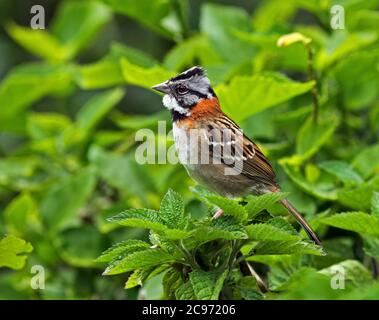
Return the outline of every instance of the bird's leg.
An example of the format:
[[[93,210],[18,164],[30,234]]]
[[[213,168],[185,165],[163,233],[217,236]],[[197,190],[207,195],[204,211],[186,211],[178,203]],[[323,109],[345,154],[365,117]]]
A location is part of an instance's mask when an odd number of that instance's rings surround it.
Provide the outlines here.
[[[214,214],[212,219],[216,219],[220,217],[224,214],[223,210],[219,208]]]

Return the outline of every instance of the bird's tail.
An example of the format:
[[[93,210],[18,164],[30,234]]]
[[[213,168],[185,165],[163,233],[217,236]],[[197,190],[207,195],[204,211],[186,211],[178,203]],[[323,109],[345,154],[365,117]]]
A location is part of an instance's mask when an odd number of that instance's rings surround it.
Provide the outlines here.
[[[297,210],[287,199],[283,199],[278,202],[283,205],[295,218],[297,221],[305,231],[311,240],[313,240],[316,244],[321,245],[321,242],[317,235],[313,230],[305,219]]]

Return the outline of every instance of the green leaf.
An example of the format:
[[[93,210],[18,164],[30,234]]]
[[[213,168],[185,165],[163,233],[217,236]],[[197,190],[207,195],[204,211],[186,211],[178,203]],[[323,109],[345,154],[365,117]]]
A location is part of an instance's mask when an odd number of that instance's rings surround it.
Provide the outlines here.
[[[61,3],[57,13],[52,22],[51,32],[64,47],[66,53],[65,55],[67,59],[71,59],[73,57],[81,50],[87,46],[96,36],[102,28],[112,17],[111,11],[104,5],[95,1],[83,2],[79,1],[66,1]]]
[[[54,244],[58,251],[61,258],[67,263],[76,267],[83,267],[88,268],[98,266],[95,260],[104,249],[103,237],[94,226],[88,225],[78,227],[66,229],[54,236]]]
[[[126,283],[125,284],[125,289],[129,289],[135,287],[139,285],[141,286],[145,283],[144,282],[150,279],[155,277],[160,274],[166,270],[167,270],[167,266],[163,265],[162,266],[152,267],[145,269],[138,269],[133,272],[129,277]]]
[[[137,251],[144,250],[148,248],[149,248],[149,244],[141,240],[129,239],[113,245],[113,246],[108,249],[101,254],[102,255],[95,260],[98,262],[109,262],[120,256],[123,256],[130,253]]]
[[[106,268],[103,275],[111,275],[118,274],[137,269],[149,267],[163,264],[171,262],[175,262],[176,258],[161,249],[148,249],[135,252],[128,255],[124,258],[116,261]]]
[[[343,270],[344,280],[351,282],[354,286],[358,286],[371,283],[371,275],[369,271],[359,262],[355,260],[346,260],[342,262],[321,270],[317,272],[331,277],[336,274],[336,270]]]
[[[324,255],[324,253],[321,247],[309,242],[305,241],[294,240],[278,241],[272,241],[269,240],[265,241],[260,241],[254,248],[254,255],[273,255],[304,254],[310,254],[319,256]]]
[[[247,218],[247,213],[244,207],[245,206],[240,205],[236,200],[225,198],[220,196],[216,196],[210,195],[212,196],[207,196],[207,200],[214,205],[223,210],[223,211],[225,215],[229,215],[234,217],[239,221],[244,222]]]
[[[33,249],[32,245],[24,240],[12,235],[8,235],[0,240],[0,267],[8,267],[17,270],[21,269],[24,267],[27,256],[24,254],[31,252]]]
[[[379,50],[368,50],[354,53],[341,61],[336,67],[333,72],[342,90],[343,101],[345,106],[350,109],[357,110],[370,106],[372,102],[377,100],[379,93],[379,76],[377,70],[371,67],[379,63]]]
[[[121,65],[122,73],[124,78],[127,83],[149,89],[153,86],[157,84],[165,81],[174,76],[176,73],[169,71],[158,65],[148,68],[141,67],[128,61],[127,59],[123,58],[121,60]]]
[[[374,216],[375,215],[379,216],[379,192],[373,192],[372,198],[371,201],[371,212]]]
[[[181,29],[179,22],[171,9],[171,1],[167,0],[160,0],[156,1],[144,0],[137,1],[131,0],[101,0],[111,7],[116,12],[127,15],[153,30],[167,37],[180,37]],[[175,27],[171,27],[172,24]]]
[[[333,182],[325,180],[318,179],[321,181],[313,182],[307,181],[305,177],[302,174],[299,167],[292,164],[293,160],[292,156],[291,158],[285,158],[278,160],[281,166],[294,183],[307,193],[316,197],[320,199],[335,200],[337,199],[337,194],[335,186]]]
[[[143,201],[143,203],[148,203],[147,199],[149,194],[156,191],[154,186],[154,182],[144,166],[139,165],[134,158],[134,153],[123,155],[107,152],[101,148],[94,146],[89,150],[89,154],[88,156],[90,161],[94,166],[98,175],[110,185],[116,188],[123,193],[137,197]]]
[[[190,235],[190,233],[186,231],[178,229],[171,229],[167,226],[165,221],[158,212],[153,210],[147,209],[129,209],[115,216],[108,219],[108,221],[112,222],[116,222],[121,225],[126,226],[142,228],[150,229],[155,231],[159,233],[163,233],[166,238],[170,239],[180,239],[186,237]]]
[[[184,205],[183,200],[179,194],[175,192],[170,188],[163,198],[161,202],[159,213],[161,218],[164,220],[166,225],[170,228],[184,229],[186,222],[184,211]]]
[[[186,67],[195,64],[198,58],[201,65],[205,66],[209,64],[213,64],[218,62],[222,62],[222,60],[216,52],[210,47],[208,39],[203,35],[196,35],[179,43],[172,49],[168,52],[164,59],[163,66],[170,70],[174,70],[178,72],[182,70]]]
[[[29,193],[23,193],[13,199],[9,205],[5,209],[4,214],[4,218],[7,225],[10,231],[14,233],[22,235],[26,233],[31,230],[37,230],[40,228],[39,213],[37,204],[33,198]]]
[[[189,275],[190,280],[195,295],[197,299],[202,300],[217,300],[221,291],[224,282],[228,274],[228,269],[221,273],[216,271],[206,271],[195,269]]]
[[[374,184],[368,183],[362,183],[352,188],[344,188],[337,191],[338,201],[344,205],[359,211],[368,211],[370,210],[372,195],[373,197],[374,190],[379,190],[379,187]]]
[[[91,89],[104,88],[122,84],[126,83],[125,82],[121,69],[120,60],[125,57],[130,63],[146,68],[154,66],[156,62],[153,58],[142,51],[117,43],[111,45],[111,51],[102,59],[93,63],[75,67],[74,72],[76,82],[82,89]]]
[[[71,125],[71,121],[67,116],[57,113],[47,113],[37,112],[33,113],[29,112],[27,118],[27,131],[30,137],[35,140],[40,140],[48,138],[54,138],[60,135],[63,131],[68,129]]]
[[[177,300],[195,300],[196,298],[193,287],[192,286],[191,281],[187,281],[179,286],[176,290],[175,292],[175,296]]]
[[[285,198],[288,194],[289,193],[274,192],[276,193],[268,193],[258,196],[248,196],[247,199],[248,203],[245,207],[245,208],[248,213],[248,218],[251,219],[254,217],[263,210],[268,208],[279,201]]]
[[[91,194],[95,185],[95,177],[92,171],[87,169],[82,171],[79,175],[69,177],[68,179],[49,191],[43,199],[40,208],[42,217],[48,228],[49,232],[53,233],[66,227],[73,224],[79,217],[77,215],[79,209],[83,207]]]
[[[327,118],[320,119],[316,124],[310,116],[300,129],[297,136],[296,150],[297,154],[296,160],[300,163],[308,159],[318,151],[320,150],[322,146],[328,142],[333,134],[336,128],[338,123],[337,118],[332,115]]]
[[[343,212],[332,216],[321,219],[322,223],[333,226],[339,228],[352,231],[366,235],[379,236],[379,217],[375,216],[362,212]]]
[[[100,122],[108,112],[112,109],[120,102],[124,95],[124,91],[120,88],[116,88],[96,95],[89,100],[79,111],[76,116],[76,125],[79,130],[87,135],[91,132],[98,122]]]
[[[197,227],[192,233],[190,238],[186,239],[185,243],[186,247],[191,248],[198,246],[204,243],[218,239],[233,240],[243,239],[247,239],[248,236],[244,228],[233,216],[224,215],[216,219],[212,219],[209,225],[202,225]]]
[[[55,37],[45,30],[34,30],[29,27],[21,27],[16,24],[12,23],[7,26],[7,31],[10,36],[19,44],[27,50],[32,53],[48,61],[53,62],[57,62],[64,61],[68,59],[68,53],[66,49]]]
[[[250,29],[249,17],[246,11],[237,7],[206,3],[201,7],[200,26],[200,31],[208,37],[215,51],[225,59],[235,65],[250,59],[253,55],[255,51],[254,47],[245,43],[234,36],[233,31],[237,30],[244,31],[249,31]]]
[[[360,173],[366,178],[367,178],[376,172],[379,172],[379,156],[378,158],[379,150],[379,144],[375,144],[366,148],[359,152],[352,162],[352,166]]]
[[[163,280],[163,285],[164,289],[165,297],[169,299],[175,299],[175,293],[178,289],[180,286],[184,284],[181,272],[180,272],[174,268],[170,268],[165,274]],[[179,291],[180,297],[182,293]],[[187,282],[190,284],[190,281]]]
[[[255,224],[246,226],[246,230],[248,234],[250,239],[256,241],[282,241],[297,240],[301,240],[300,235],[295,235],[275,226],[268,224]]]
[[[0,100],[3,106],[0,110],[0,123],[8,119],[17,115],[32,104],[34,102],[45,96],[62,92],[70,88],[71,80],[71,76],[67,69],[61,67],[57,67],[39,63],[34,63],[32,64],[26,64],[13,69],[0,84]]]
[[[313,81],[305,83],[301,83],[293,81],[279,74],[259,74],[251,76],[235,76],[228,85],[223,84],[217,87],[216,91],[224,112],[237,122],[241,121],[254,114],[272,107],[304,93],[309,91],[315,84]]]
[[[362,236],[364,244],[363,249],[366,254],[372,257],[377,260],[379,260],[379,238],[376,236],[370,236],[364,235]]]
[[[325,161],[318,164],[318,166],[322,169],[338,178],[339,180],[345,184],[357,184],[363,182],[363,180],[359,174],[348,164],[342,161],[335,160],[331,160],[329,161]]]

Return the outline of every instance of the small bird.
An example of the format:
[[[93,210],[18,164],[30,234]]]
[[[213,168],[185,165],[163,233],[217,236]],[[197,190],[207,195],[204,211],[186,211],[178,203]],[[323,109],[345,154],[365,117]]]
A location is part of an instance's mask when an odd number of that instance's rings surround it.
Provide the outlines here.
[[[250,194],[259,195],[272,192],[280,192],[280,187],[276,181],[276,177],[272,167],[257,145],[242,133],[242,129],[226,115],[222,111],[217,97],[203,68],[195,66],[160,84],[153,86],[154,90],[164,93],[162,104],[172,112],[174,142],[180,162],[184,165],[191,177],[200,184],[221,195],[229,198],[242,197]],[[320,240],[307,222],[291,203],[286,198],[279,201],[295,218],[313,241],[317,244],[321,244]],[[218,217],[223,213],[219,209],[214,216]]]

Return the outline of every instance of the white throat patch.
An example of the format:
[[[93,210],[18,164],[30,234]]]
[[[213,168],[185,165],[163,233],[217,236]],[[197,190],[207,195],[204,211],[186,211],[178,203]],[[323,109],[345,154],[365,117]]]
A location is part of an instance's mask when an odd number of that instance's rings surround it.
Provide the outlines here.
[[[165,94],[163,98],[163,104],[167,109],[176,111],[189,117],[190,113],[188,110],[188,109],[181,107],[177,102],[174,97],[170,96],[169,94]]]

